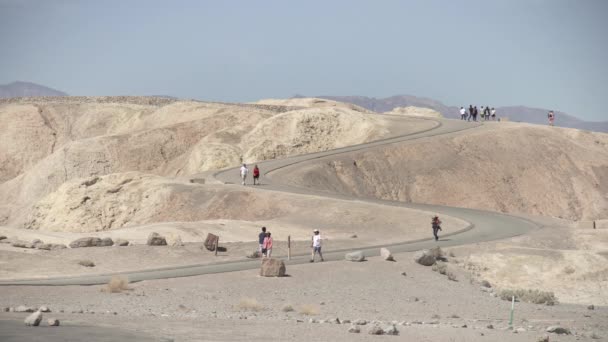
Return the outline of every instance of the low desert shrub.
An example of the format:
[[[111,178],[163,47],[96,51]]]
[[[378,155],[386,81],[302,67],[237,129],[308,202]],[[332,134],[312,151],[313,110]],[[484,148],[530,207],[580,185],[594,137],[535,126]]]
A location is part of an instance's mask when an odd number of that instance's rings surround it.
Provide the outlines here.
[[[239,303],[238,307],[242,310],[249,311],[258,311],[262,310],[262,308],[261,304],[259,304],[257,300],[252,298],[242,298]]]
[[[103,289],[102,287],[102,292],[115,293],[119,293],[125,290],[129,290],[132,289],[128,286],[129,282],[128,278],[127,278],[123,276],[113,276],[108,283]]]
[[[504,300],[510,301],[512,299],[513,295],[517,301],[519,301],[536,304],[540,304],[553,305],[559,302],[558,301],[553,292],[547,292],[534,289],[535,290],[527,289],[517,289],[515,290],[508,289],[499,291],[499,297]]]
[[[311,316],[312,315],[316,315],[320,312],[319,311],[317,307],[313,305],[305,304],[300,307],[300,313],[302,314]]]

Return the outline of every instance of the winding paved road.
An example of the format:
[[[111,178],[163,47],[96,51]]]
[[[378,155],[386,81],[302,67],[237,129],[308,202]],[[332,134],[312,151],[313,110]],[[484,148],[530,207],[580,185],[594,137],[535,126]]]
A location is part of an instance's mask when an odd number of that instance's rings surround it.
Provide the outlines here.
[[[440,135],[456,135],[468,130],[478,128],[480,124],[463,122],[457,120],[423,119],[435,121],[437,125],[426,130],[367,143],[321,152],[296,156],[278,160],[273,160],[257,163],[264,172],[264,185],[256,191],[279,191],[328,197],[345,200],[362,201],[434,212],[459,218],[471,223],[466,229],[449,234],[444,234],[439,242],[429,239],[402,242],[388,245],[366,247],[358,249],[364,252],[367,257],[379,255],[379,247],[389,247],[393,253],[414,251],[435,246],[453,246],[506,238],[523,234],[538,227],[535,223],[515,216],[479,210],[381,200],[370,198],[350,197],[291,186],[273,181],[273,174],[283,169],[296,164],[313,162],[319,159],[326,158],[330,159],[334,156],[396,143],[403,143]],[[193,265],[94,275],[86,275],[75,277],[58,277],[42,279],[29,279],[0,281],[0,285],[91,285],[107,283],[112,276],[120,274],[128,276],[130,281],[137,281],[180,277],[245,270],[259,268],[259,260],[243,260],[202,265]],[[241,186],[238,167],[217,172],[214,176],[220,182],[234,186]],[[329,261],[343,259],[346,250],[324,251],[324,258]],[[295,255],[285,264],[290,265],[307,263],[310,255]]]

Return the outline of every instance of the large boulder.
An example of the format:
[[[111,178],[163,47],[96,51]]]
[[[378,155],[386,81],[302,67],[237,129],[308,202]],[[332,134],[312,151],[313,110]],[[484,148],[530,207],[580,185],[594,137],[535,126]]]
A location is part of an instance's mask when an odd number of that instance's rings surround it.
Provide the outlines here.
[[[345,256],[345,260],[355,262],[360,262],[365,261],[365,256],[362,251],[357,251],[355,252],[347,253]]]
[[[38,326],[40,323],[42,319],[42,314],[40,311],[36,311],[27,317],[26,318],[24,321],[25,325],[28,326]]]
[[[0,240],[4,240],[8,238],[7,237],[3,235],[0,235]]]
[[[37,249],[46,250],[64,249],[68,247],[67,246],[63,244],[57,244],[48,243],[44,244],[40,244],[36,246]]]
[[[280,277],[285,276],[286,269],[285,265],[283,261],[279,259],[269,258],[262,260],[260,272],[260,276],[269,277]]]
[[[127,246],[129,245],[129,241],[125,239],[116,239],[115,243],[113,244],[116,246]]]
[[[155,232],[154,232],[150,234],[147,241],[147,245],[154,246],[163,246],[167,245],[167,241],[166,241],[165,237],[162,236]]]
[[[11,243],[11,244],[13,247],[22,248],[34,248],[34,246],[32,243],[20,240],[16,240]]]
[[[426,266],[431,266],[435,264],[436,263],[436,259],[432,252],[430,250],[426,249],[416,253],[414,256],[414,260],[419,264]]]
[[[102,240],[100,238],[94,237],[86,237],[75,240],[68,245],[72,248],[91,247],[95,247],[100,245]]]
[[[20,305],[14,309],[14,312],[34,312],[35,310],[33,308],[22,305]]]
[[[569,329],[558,326],[551,326],[546,329],[546,332],[551,333],[559,334],[570,335],[571,333]]]
[[[98,246],[102,247],[105,246],[110,246],[114,245],[114,241],[111,238],[107,237],[106,238],[102,238]]]
[[[394,258],[391,253],[387,248],[381,248],[380,250],[380,254],[383,260],[388,261],[395,261]]]

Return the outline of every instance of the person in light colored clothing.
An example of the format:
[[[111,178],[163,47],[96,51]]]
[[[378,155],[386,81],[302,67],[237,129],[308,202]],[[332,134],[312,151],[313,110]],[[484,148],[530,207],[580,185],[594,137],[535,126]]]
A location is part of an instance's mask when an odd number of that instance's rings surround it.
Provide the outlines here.
[[[272,253],[273,240],[270,232],[267,232],[263,244],[263,250],[265,250],[265,257],[270,258]]]
[[[466,111],[464,107],[461,107],[460,110],[461,120],[465,120],[466,118]]]
[[[245,185],[246,183],[246,178],[249,170],[248,169],[246,165],[247,164],[243,164],[240,169],[240,174],[242,181],[242,185]]]
[[[321,261],[324,261],[321,250],[321,237],[318,229],[313,230],[312,243],[311,245],[312,249],[311,258],[310,263],[314,262],[315,255],[318,253],[321,259]]]

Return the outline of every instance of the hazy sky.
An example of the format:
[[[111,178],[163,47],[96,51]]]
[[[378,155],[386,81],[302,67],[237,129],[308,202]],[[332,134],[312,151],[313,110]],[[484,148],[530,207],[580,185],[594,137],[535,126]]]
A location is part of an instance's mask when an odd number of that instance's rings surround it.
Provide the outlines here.
[[[248,101],[272,97],[289,97],[295,94],[314,95],[361,95],[378,97],[405,94],[434,98],[450,105],[524,105],[561,110],[588,120],[608,120],[608,0],[545,0],[415,1],[219,1],[64,1],[0,0],[0,84],[18,80],[35,82],[77,95],[170,95],[187,98],[224,101]]]

